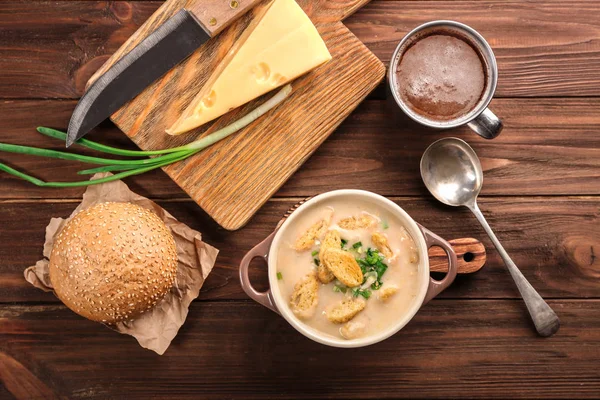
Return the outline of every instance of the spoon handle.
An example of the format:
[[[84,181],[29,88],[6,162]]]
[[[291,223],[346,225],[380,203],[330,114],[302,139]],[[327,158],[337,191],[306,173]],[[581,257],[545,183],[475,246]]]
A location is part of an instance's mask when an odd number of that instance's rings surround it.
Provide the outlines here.
[[[475,202],[467,207],[469,207],[488,235],[502,258],[518,288],[521,295],[524,300],[530,315],[533,321],[538,334],[545,337],[551,336],[558,331],[560,324],[559,320],[556,314],[527,280],[512,260],[499,241],[492,230]]]

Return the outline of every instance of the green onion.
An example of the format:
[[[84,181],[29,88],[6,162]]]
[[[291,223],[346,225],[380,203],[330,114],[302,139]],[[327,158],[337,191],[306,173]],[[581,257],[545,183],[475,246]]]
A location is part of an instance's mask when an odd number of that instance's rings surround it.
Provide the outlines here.
[[[344,248],[348,242],[346,241],[348,240],[342,239],[341,240],[341,248]]]
[[[82,170],[78,171],[77,174],[80,175],[92,175],[98,173],[107,172],[120,171],[124,171],[136,169],[139,167],[137,166],[132,166],[110,165],[106,165],[108,166],[104,166],[90,169]]]
[[[91,164],[104,165],[101,167],[79,171],[79,174],[88,174],[111,171],[122,171],[111,176],[94,180],[70,182],[48,182],[41,180],[17,170],[0,162],[0,170],[22,179],[38,186],[47,187],[72,187],[93,185],[118,180],[122,178],[147,172],[185,159],[191,156],[247,126],[264,114],[282,102],[291,92],[291,85],[287,84],[275,95],[245,116],[229,125],[215,132],[186,145],[164,150],[138,151],[119,149],[103,145],[84,139],[79,139],[76,143],[82,146],[108,154],[135,157],[158,155],[158,157],[133,160],[123,160],[94,157],[60,151],[0,143],[0,151],[46,157],[78,161]],[[50,137],[63,140],[67,137],[65,133],[50,128],[38,127],[38,132]]]
[[[336,292],[340,292],[345,294],[347,290],[347,287],[342,285],[337,285],[337,284],[333,286],[333,291]]]
[[[313,261],[317,267],[318,266],[320,265],[320,260],[318,258],[314,258]]]
[[[354,243],[352,247],[354,248],[352,249],[357,249],[361,247],[362,245],[362,244],[359,240],[359,242]]]
[[[282,280],[283,278],[283,277],[281,272],[277,272],[277,278],[278,280]]]
[[[171,149],[156,150],[150,151],[132,150],[120,149],[105,145],[83,138],[82,138],[73,143],[90,149],[109,154],[124,156],[137,157],[165,154],[172,152]],[[43,135],[65,141],[67,136],[66,132],[59,131],[51,128],[43,127],[38,127],[37,131]]]
[[[154,159],[128,160],[119,160],[94,157],[71,153],[60,151],[37,148],[34,147],[0,143],[0,151],[21,154],[60,159],[77,161],[94,164],[115,165],[136,165],[146,163]]]
[[[384,229],[388,229],[389,227],[389,225],[387,221],[385,219],[382,223],[383,230]]]
[[[365,272],[363,279],[363,284],[367,282],[369,279],[374,280],[376,280],[378,277],[377,273],[374,271],[370,271],[366,273]]]
[[[76,173],[80,175],[93,174],[103,172],[130,170],[139,167],[135,165],[108,165],[106,166],[89,169],[79,171]],[[156,160],[148,165],[149,166],[159,163],[163,163],[166,161],[170,161],[174,162],[182,160],[189,157],[190,155],[195,154],[195,152],[191,154],[189,152],[185,152],[181,151],[183,152],[178,152],[161,157],[157,157],[151,160]]]
[[[313,252],[312,250],[311,256],[315,257],[319,252],[318,250],[314,250]]]
[[[379,255],[379,251],[371,248],[368,248],[366,258],[365,256],[365,261],[370,265],[374,265],[378,262],[377,261],[381,260],[381,256]]]
[[[3,171],[41,187],[77,187],[93,185],[105,183],[121,179],[127,177],[140,174],[171,164],[174,161],[165,161],[165,162],[154,165],[122,172],[117,174],[98,179],[86,181],[66,182],[46,182],[16,170],[0,162],[0,171]]]
[[[364,258],[355,258],[360,267],[363,274],[363,286],[369,277],[376,277],[376,280],[369,286],[374,290],[378,290],[383,283],[382,281],[382,277],[387,270],[388,266],[383,262],[384,258],[379,253],[377,249],[368,248]]]
[[[375,264],[374,269],[377,274],[379,280],[381,280],[381,278],[386,271],[388,267],[387,265],[380,261],[379,261]]]
[[[372,292],[369,290],[368,289],[362,290],[359,288],[355,288],[351,290],[354,297],[358,297],[359,295],[367,299],[371,296]]]

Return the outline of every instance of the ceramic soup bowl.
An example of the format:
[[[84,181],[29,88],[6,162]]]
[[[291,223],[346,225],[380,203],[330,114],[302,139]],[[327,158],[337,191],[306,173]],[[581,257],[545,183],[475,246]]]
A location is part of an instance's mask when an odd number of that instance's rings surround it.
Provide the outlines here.
[[[282,316],[298,331],[312,340],[329,346],[350,348],[366,346],[382,341],[401,330],[413,317],[423,305],[446,289],[455,280],[458,265],[457,256],[453,248],[448,242],[419,224],[395,203],[380,195],[363,190],[336,190],[316,196],[297,207],[278,227],[273,233],[246,254],[240,265],[240,276],[242,288],[252,299]],[[289,299],[282,295],[277,276],[278,266],[277,267],[278,252],[282,244],[282,236],[302,218],[303,214],[316,207],[320,207],[332,200],[346,203],[360,202],[393,216],[408,231],[414,242],[418,255],[418,265],[416,270],[419,277],[415,295],[410,305],[398,315],[396,320],[386,328],[371,335],[350,340],[334,337],[310,326],[297,317],[289,307]],[[251,260],[259,257],[265,259],[268,266],[269,291],[258,292],[250,283],[248,271]],[[440,246],[448,256],[448,272],[442,280],[437,280],[430,277],[428,249],[433,246]]]

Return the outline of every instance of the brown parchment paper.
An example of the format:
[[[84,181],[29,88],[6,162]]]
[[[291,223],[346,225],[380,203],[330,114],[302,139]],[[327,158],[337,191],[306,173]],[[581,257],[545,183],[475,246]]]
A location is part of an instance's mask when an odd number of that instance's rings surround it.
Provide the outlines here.
[[[123,322],[113,326],[106,326],[121,333],[135,337],[141,346],[162,355],[168,347],[187,317],[189,305],[199,294],[200,289],[214,265],[218,250],[202,241],[201,233],[176,220],[171,214],[152,201],[133,192],[121,180],[102,184],[89,186],[83,196],[83,200],[68,219],[52,218],[46,229],[46,236],[43,252],[44,258],[24,271],[25,279],[34,286],[45,291],[54,291],[49,278],[49,259],[55,238],[66,222],[81,210],[102,202],[130,202],[154,211],[164,222],[171,231],[176,242],[178,258],[178,269],[175,284],[162,300],[151,310],[132,321]],[[94,175],[93,180],[109,175],[109,173]]]

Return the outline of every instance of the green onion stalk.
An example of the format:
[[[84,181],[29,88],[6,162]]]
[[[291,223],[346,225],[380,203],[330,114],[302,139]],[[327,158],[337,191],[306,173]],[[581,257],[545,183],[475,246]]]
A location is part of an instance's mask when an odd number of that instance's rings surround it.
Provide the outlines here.
[[[5,152],[78,161],[102,166],[79,171],[78,174],[86,175],[102,172],[118,172],[113,175],[99,179],[82,181],[66,182],[49,182],[41,180],[10,167],[0,162],[0,170],[38,186],[47,187],[74,187],[100,184],[117,180],[130,176],[140,174],[181,161],[197,153],[247,126],[270,110],[280,104],[291,92],[292,86],[288,84],[267,101],[240,119],[225,127],[213,133],[186,145],[168,149],[144,151],[138,150],[126,150],[100,144],[84,138],[80,139],[74,143],[84,147],[107,154],[136,158],[141,156],[146,158],[120,160],[88,156],[72,153],[10,144],[0,143],[0,152]],[[46,127],[38,127],[37,131],[43,135],[62,140],[66,139],[66,133]]]

